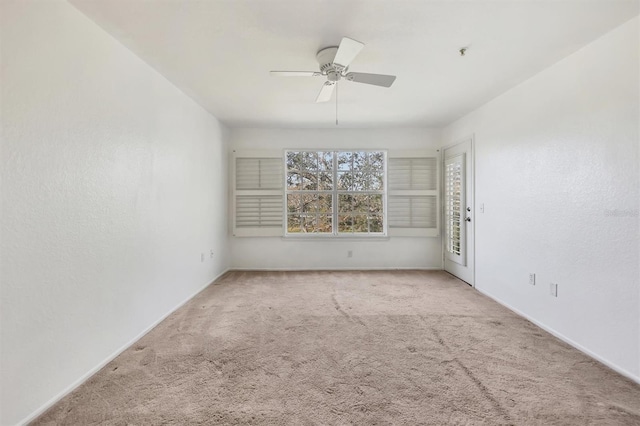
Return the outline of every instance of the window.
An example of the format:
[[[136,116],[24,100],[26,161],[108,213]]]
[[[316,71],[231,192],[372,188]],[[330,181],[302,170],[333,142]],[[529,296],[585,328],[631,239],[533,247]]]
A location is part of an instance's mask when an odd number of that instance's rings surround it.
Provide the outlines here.
[[[314,235],[355,236],[386,235],[385,216],[385,151],[286,151],[286,235]]]
[[[379,236],[402,237],[437,237],[440,220],[440,165],[438,152],[426,150],[313,150],[297,149],[287,151],[267,150],[233,151],[233,161],[231,167],[232,189],[232,232],[235,237],[322,237],[362,237]]]

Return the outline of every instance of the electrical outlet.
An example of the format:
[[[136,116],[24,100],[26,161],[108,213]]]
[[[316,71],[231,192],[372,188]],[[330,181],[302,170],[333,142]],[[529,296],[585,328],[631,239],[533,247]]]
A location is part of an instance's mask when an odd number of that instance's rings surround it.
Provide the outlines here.
[[[203,253],[201,253],[201,262],[204,262],[205,258],[205,254]]]
[[[354,257],[353,256],[353,251],[349,250],[347,253],[347,257],[350,258]]]
[[[554,283],[551,283],[550,286],[550,293],[553,297],[557,297],[558,288],[558,284]]]
[[[535,287],[535,273],[530,273],[529,276],[529,283],[530,285],[534,285]]]

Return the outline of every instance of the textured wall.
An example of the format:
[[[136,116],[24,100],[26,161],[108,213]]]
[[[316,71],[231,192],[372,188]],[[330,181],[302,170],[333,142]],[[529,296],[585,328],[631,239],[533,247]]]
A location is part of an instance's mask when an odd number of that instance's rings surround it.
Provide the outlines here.
[[[356,240],[345,240],[331,239],[320,241],[301,241],[287,240],[280,237],[240,238],[231,237],[232,267],[251,269],[311,269],[440,268],[442,263],[441,237],[419,238],[393,237],[387,240],[366,241],[362,239]],[[402,149],[406,150],[427,149],[438,149],[440,145],[440,131],[436,129],[398,129],[231,129],[231,150],[269,149],[282,150],[289,148],[342,149]],[[353,257],[347,257],[348,251],[352,251]]]
[[[476,149],[476,287],[515,309],[626,374],[640,380],[639,217],[639,48],[638,44],[639,20],[635,18],[445,129],[445,140],[450,141],[475,133]],[[558,298],[550,297],[550,282],[558,283]],[[528,273],[536,273],[536,286],[528,285]],[[485,205],[485,213],[480,212],[480,204]]]
[[[227,268],[227,152],[224,128],[210,115],[70,5],[61,1],[2,1],[2,247],[1,340],[2,426],[20,422],[64,391],[208,283]]]

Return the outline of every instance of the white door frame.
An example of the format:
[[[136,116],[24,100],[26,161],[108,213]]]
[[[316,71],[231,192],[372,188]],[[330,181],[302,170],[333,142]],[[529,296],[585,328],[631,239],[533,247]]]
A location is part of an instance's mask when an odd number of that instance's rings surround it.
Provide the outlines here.
[[[446,150],[465,143],[470,143],[470,149],[466,156],[466,163],[468,164],[467,173],[469,175],[471,186],[465,189],[466,199],[467,199],[466,206],[471,209],[468,216],[471,218],[471,222],[467,222],[466,228],[467,264],[470,269],[468,278],[470,286],[475,287],[475,224],[476,220],[475,209],[475,135],[472,134],[464,138],[458,139],[455,142],[442,147],[440,151],[441,170],[441,190],[442,208],[441,215],[442,219],[441,223],[442,247],[442,268],[446,271],[446,254],[445,205],[444,201],[445,171],[444,163]]]

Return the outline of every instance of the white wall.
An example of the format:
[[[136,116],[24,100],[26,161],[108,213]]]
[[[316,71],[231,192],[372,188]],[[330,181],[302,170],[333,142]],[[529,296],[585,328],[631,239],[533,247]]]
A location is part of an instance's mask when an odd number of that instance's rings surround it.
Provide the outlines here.
[[[631,377],[640,380],[640,343],[639,198],[639,22],[636,18],[444,129],[444,140],[449,143],[474,132],[476,144],[476,285],[479,290],[520,312]],[[550,297],[550,282],[558,283],[558,298]],[[530,271],[538,274],[536,287],[527,284]],[[480,213],[480,203],[485,205],[485,213]]]
[[[225,127],[65,1],[2,1],[2,208],[1,377],[2,391],[0,424],[11,425],[26,419],[64,392],[227,269],[227,152]],[[200,259],[201,251],[207,254],[204,263]]]
[[[366,269],[385,268],[440,268],[442,260],[440,237],[422,238],[405,238],[395,237],[384,240],[332,240],[312,241],[286,240],[280,237],[240,238],[231,238],[232,267],[238,269],[351,269],[362,268]],[[352,149],[438,149],[440,145],[440,131],[426,128],[406,129],[231,129],[231,149],[236,150],[265,149],[283,150],[287,148]],[[353,251],[353,257],[347,258],[347,251]]]

